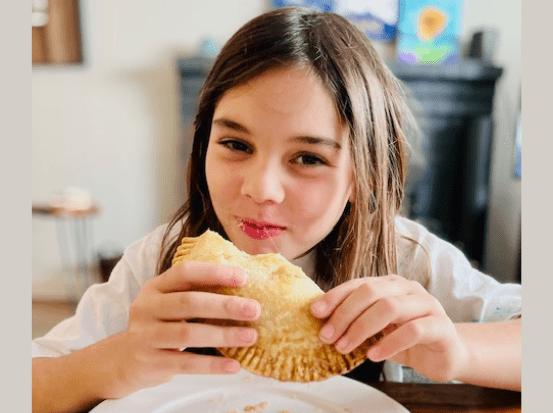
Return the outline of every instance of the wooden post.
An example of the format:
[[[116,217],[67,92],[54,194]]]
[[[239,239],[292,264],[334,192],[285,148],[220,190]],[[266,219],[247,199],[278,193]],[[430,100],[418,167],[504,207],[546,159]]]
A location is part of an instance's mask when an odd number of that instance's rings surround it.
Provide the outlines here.
[[[49,0],[48,5],[48,23],[44,26],[32,27],[32,64],[77,64],[82,63],[81,37],[79,15],[79,4],[78,0]]]

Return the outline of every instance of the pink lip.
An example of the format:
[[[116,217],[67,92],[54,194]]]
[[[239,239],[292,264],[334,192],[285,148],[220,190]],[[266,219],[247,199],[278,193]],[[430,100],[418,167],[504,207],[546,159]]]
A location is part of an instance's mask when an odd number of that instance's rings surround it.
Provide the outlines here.
[[[263,240],[275,237],[281,234],[285,231],[285,227],[280,226],[273,224],[265,222],[260,222],[253,220],[245,219],[241,219],[240,228],[250,237],[256,240]]]

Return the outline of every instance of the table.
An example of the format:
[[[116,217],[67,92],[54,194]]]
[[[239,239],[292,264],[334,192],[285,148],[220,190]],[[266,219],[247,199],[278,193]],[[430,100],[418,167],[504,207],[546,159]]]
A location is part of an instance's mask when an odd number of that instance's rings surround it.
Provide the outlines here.
[[[380,382],[365,383],[386,394],[408,409],[412,413],[460,412],[481,413],[521,413],[521,393],[519,392],[487,388],[463,384],[441,384]]]
[[[42,216],[57,218],[57,225],[58,239],[62,263],[65,268],[65,273],[69,275],[72,260],[69,245],[69,238],[65,226],[66,222],[69,221],[73,223],[75,247],[75,262],[74,269],[78,279],[73,279],[73,283],[68,277],[68,282],[76,289],[74,293],[78,298],[91,283],[89,271],[89,244],[92,233],[90,228],[88,228],[88,219],[96,215],[100,212],[100,208],[94,204],[88,207],[80,209],[68,209],[45,204],[33,203],[32,208],[32,214]],[[79,287],[81,281],[78,277],[78,272],[84,273],[84,287]]]

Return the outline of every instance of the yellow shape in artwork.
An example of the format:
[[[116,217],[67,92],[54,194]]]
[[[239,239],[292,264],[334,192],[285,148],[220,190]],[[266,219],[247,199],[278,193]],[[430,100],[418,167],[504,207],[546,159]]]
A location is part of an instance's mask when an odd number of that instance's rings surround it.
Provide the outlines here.
[[[432,6],[430,6],[423,9],[419,15],[418,24],[418,37],[423,40],[433,39],[443,32],[447,24],[448,16],[441,10]]]

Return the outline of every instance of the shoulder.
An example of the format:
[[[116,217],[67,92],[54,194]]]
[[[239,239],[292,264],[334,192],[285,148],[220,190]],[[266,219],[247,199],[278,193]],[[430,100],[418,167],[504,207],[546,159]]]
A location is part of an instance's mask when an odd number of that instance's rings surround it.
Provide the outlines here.
[[[463,252],[449,242],[440,238],[431,232],[424,226],[410,219],[403,217],[396,217],[395,223],[396,227],[396,235],[398,239],[398,250],[420,250],[424,250],[429,257],[433,260],[440,259],[455,259],[464,258]]]
[[[423,241],[432,235],[427,228],[417,222],[405,217],[401,216],[397,216],[395,219],[395,223],[396,233],[401,236],[406,237],[419,241]]]
[[[430,234],[426,228],[419,224],[407,218],[398,216],[395,220],[397,254],[398,274],[408,279],[417,281],[427,288],[431,271],[431,262],[429,252],[429,243],[427,238]]]
[[[420,282],[428,289],[437,273],[444,274],[453,272],[457,273],[472,270],[470,263],[462,252],[452,244],[438,237],[422,225],[410,219],[400,216],[395,219],[396,231],[396,240],[398,260],[398,272],[403,276],[409,279],[414,279]]]

